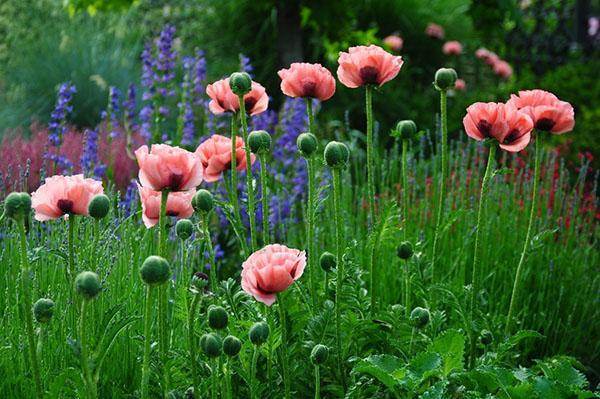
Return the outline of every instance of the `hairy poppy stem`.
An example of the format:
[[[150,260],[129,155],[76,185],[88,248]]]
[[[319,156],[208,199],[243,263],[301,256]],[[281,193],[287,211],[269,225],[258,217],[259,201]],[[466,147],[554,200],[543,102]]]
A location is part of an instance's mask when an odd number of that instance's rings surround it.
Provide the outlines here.
[[[375,194],[374,171],[374,154],[373,121],[372,98],[372,85],[365,85],[365,101],[367,125],[367,171],[369,207],[370,225],[371,229],[375,223]]]
[[[254,346],[254,347],[251,364],[250,377],[250,381],[251,399],[257,399],[256,387],[257,383],[256,373],[257,363],[258,356],[259,350],[258,346]]]
[[[97,398],[97,387],[90,372],[89,363],[89,357],[87,345],[86,322],[88,302],[88,299],[82,299],[79,327],[79,334],[81,353],[81,364],[82,372],[87,390],[90,398],[94,399]]]
[[[403,223],[403,234],[404,240],[407,240],[408,220],[409,199],[408,176],[408,149],[409,139],[402,139],[402,160],[401,158],[402,165],[402,197],[403,207],[402,211]]]
[[[445,196],[445,191],[447,172],[448,133],[447,132],[447,90],[440,90],[440,108],[441,130],[441,175],[439,181],[438,197],[436,223],[432,248],[431,275],[432,284],[436,282],[436,276],[435,269],[437,257],[437,249],[439,240],[439,236],[444,214],[443,207]]]
[[[192,298],[192,301],[190,305],[188,317],[188,343],[189,347],[193,387],[195,396],[198,396],[198,388],[200,385],[199,376],[197,368],[197,352],[195,335],[194,328],[197,309],[201,299],[202,299],[202,293],[195,293]]]
[[[321,395],[320,394],[320,367],[319,365],[315,365],[315,372],[314,370],[315,378],[315,399],[320,399]]]
[[[307,211],[307,234],[308,264],[309,283],[311,294],[312,305],[316,310],[317,302],[316,273],[317,271],[316,235],[314,218],[315,216],[315,191],[316,169],[314,155],[306,158],[308,173],[308,188]],[[312,98],[306,98],[309,133],[315,134],[313,107],[312,102]]]
[[[170,380],[168,365],[168,335],[169,337],[167,318],[168,287],[169,283],[167,282],[159,286],[159,297],[158,301],[159,307],[159,344],[161,356],[161,362],[163,366],[163,386],[165,394],[167,393]],[[159,256],[165,257],[166,248],[166,233],[165,228],[167,203],[169,191],[164,189],[161,193],[161,203],[159,217],[158,251]]]
[[[475,356],[476,342],[473,331],[473,325],[475,313],[475,303],[479,288],[478,279],[478,274],[480,266],[481,250],[481,223],[485,216],[486,204],[489,182],[493,174],[495,159],[496,146],[493,144],[489,146],[489,151],[487,164],[481,187],[478,210],[476,231],[473,263],[472,268],[472,289],[470,299],[471,342],[470,349],[470,363],[472,368],[475,361]]]
[[[68,217],[68,272],[70,279],[74,278],[75,274],[74,257],[74,241],[75,219],[75,215],[71,213]]]
[[[336,255],[337,276],[336,279],[335,306],[336,342],[337,350],[337,366],[344,392],[346,391],[346,381],[343,373],[342,360],[341,316],[341,302],[344,273],[344,267],[342,254],[343,250],[342,237],[342,226],[340,202],[341,202],[341,170],[338,168],[332,168],[333,180],[334,221],[335,227]]]
[[[246,115],[243,94],[238,96],[240,105],[240,119],[242,131],[242,135],[244,142],[244,147],[246,158],[246,176],[247,184],[248,206],[248,212],[250,228],[251,244],[251,252],[254,252],[257,248],[255,204],[252,174],[252,167],[251,152],[248,143],[248,136]],[[232,153],[232,160],[234,156]]]
[[[142,399],[149,399],[149,388],[150,366],[151,338],[152,314],[153,316],[154,287],[151,285],[147,285],[146,288],[145,304],[144,309],[144,345],[142,369],[141,396]]]
[[[218,284],[218,280],[217,269],[215,259],[214,249],[212,244],[212,240],[208,226],[209,222],[208,214],[203,214],[202,219],[202,227],[204,238],[206,243],[209,256],[210,268],[209,276],[210,280],[210,285],[213,292],[216,292]]]
[[[238,188],[237,190],[238,182],[237,159],[237,135],[239,131],[237,123],[237,115],[233,114],[231,121],[231,188],[229,191],[230,202],[232,203],[234,211],[234,216],[241,226],[242,225],[238,195]]]
[[[260,159],[260,181],[262,193],[261,199],[262,203],[262,214],[263,246],[269,245],[270,241],[269,216],[269,198],[267,194],[268,190],[266,163],[267,162],[265,153],[262,153],[259,155]]]
[[[281,334],[281,348],[280,346],[282,361],[282,366],[285,397],[287,399],[291,399],[290,388],[290,383],[288,361],[288,343],[287,328],[285,308],[283,300],[283,295],[279,294],[277,300],[278,298],[278,304],[280,320]]]
[[[505,335],[507,335],[511,332],[512,317],[515,305],[518,298],[518,286],[521,279],[522,267],[523,267],[525,258],[530,242],[533,223],[536,211],[538,184],[540,172],[541,154],[541,142],[542,136],[538,134],[535,137],[535,154],[533,184],[529,217],[528,226],[522,250],[516,272],[511,297],[505,330]]]
[[[33,377],[36,391],[36,397],[40,399],[43,398],[44,392],[41,379],[39,360],[36,352],[35,335],[33,323],[32,309],[32,296],[31,289],[30,268],[27,256],[27,242],[24,224],[22,219],[16,222],[20,238],[21,278],[22,303],[24,311],[27,337],[27,343],[32,370]]]

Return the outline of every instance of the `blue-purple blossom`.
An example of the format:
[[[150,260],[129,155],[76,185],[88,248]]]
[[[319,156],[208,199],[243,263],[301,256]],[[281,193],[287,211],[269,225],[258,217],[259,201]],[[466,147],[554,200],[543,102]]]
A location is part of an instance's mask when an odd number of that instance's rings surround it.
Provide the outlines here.
[[[98,141],[99,137],[97,129],[86,130],[84,134],[84,143],[83,152],[80,161],[81,172],[86,176],[95,178],[96,179],[100,179],[103,177],[107,167],[101,163],[98,157]]]
[[[135,129],[136,127],[135,121],[136,103],[136,89],[135,84],[131,83],[128,87],[126,100],[123,103],[125,118],[127,126],[131,129]]]
[[[49,132],[49,140],[50,144],[57,147],[61,144],[63,135],[68,131],[65,125],[67,115],[72,112],[72,107],[71,103],[72,97],[76,90],[75,86],[68,82],[60,84],[55,107],[51,114],[51,120],[48,126]]]
[[[254,77],[253,73],[254,67],[251,65],[249,57],[243,54],[239,55],[240,62],[240,66],[242,71],[247,73],[252,77]]]

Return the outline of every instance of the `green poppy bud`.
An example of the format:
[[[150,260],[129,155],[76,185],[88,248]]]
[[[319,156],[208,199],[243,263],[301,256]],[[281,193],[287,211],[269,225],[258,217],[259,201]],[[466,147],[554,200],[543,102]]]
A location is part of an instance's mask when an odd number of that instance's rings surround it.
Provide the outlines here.
[[[4,214],[9,217],[16,220],[26,216],[30,213],[31,209],[31,198],[29,194],[24,192],[12,192],[5,198],[4,205]]]
[[[331,270],[336,267],[336,257],[335,255],[327,251],[322,253],[319,260],[320,266],[325,272],[329,272]]]
[[[162,284],[168,281],[171,275],[169,263],[163,257],[153,255],[146,258],[142,265],[140,269],[140,275],[145,284],[154,285]]]
[[[213,195],[208,191],[204,189],[201,189],[197,191],[192,200],[192,206],[196,212],[204,213],[208,213],[213,209],[214,205]]]
[[[490,345],[493,341],[493,336],[492,332],[486,329],[484,329],[483,331],[482,329],[480,336],[480,340],[483,345]]]
[[[401,242],[397,250],[397,256],[402,259],[405,260],[410,259],[413,255],[414,251],[413,250],[412,244],[408,241],[405,241]]]
[[[328,358],[329,352],[329,350],[327,346],[320,344],[318,344],[313,347],[310,357],[312,363],[315,365],[320,365],[326,362]]]
[[[252,344],[257,345],[261,345],[266,342],[269,336],[270,330],[268,324],[265,322],[256,322],[251,326],[249,333],[249,338]]]
[[[252,80],[249,74],[245,72],[235,72],[230,75],[229,80],[229,85],[233,93],[237,95],[244,95],[250,92],[252,87]]]
[[[33,310],[34,316],[37,322],[42,323],[46,323],[50,321],[53,315],[53,310],[55,303],[51,299],[45,298],[39,298],[33,306]]]
[[[178,237],[183,240],[187,240],[193,233],[193,223],[188,219],[181,219],[177,221],[175,228],[177,237]]]
[[[332,141],[327,144],[324,151],[324,155],[325,161],[328,166],[332,168],[343,168],[347,165],[349,158],[349,150],[346,144],[340,142]]]
[[[208,290],[209,282],[209,277],[206,273],[200,272],[196,272],[192,277],[192,286],[199,290],[204,291]]]
[[[451,89],[455,87],[455,83],[457,79],[457,74],[455,70],[451,68],[441,68],[436,71],[435,76],[435,86],[437,90],[444,91]]]
[[[221,338],[217,334],[211,333],[207,333],[209,334],[204,334],[201,338],[200,342],[201,348],[207,356],[212,358],[217,357],[221,354],[222,346],[223,346]]]
[[[108,213],[110,208],[110,201],[108,197],[103,194],[99,194],[93,198],[90,202],[88,206],[88,211],[89,215],[95,219],[101,219],[105,217]]]
[[[316,152],[318,148],[318,141],[315,135],[311,133],[301,133],[297,138],[297,142],[296,142],[298,150],[304,158],[308,158],[313,156]]]
[[[242,346],[241,342],[237,337],[229,335],[223,340],[223,352],[228,356],[233,357],[237,355],[240,351]]]
[[[228,324],[228,315],[226,311],[223,307],[219,306],[213,306],[215,305],[209,307],[208,312],[208,323],[211,328],[218,330],[226,328]]]
[[[99,293],[101,289],[100,280],[97,274],[93,272],[89,271],[85,271],[78,274],[75,279],[75,286],[76,292],[83,296],[87,300],[93,299]]]
[[[257,130],[249,133],[248,138],[248,145],[252,153],[259,154],[266,154],[270,152],[272,142],[270,134],[264,130]]]
[[[410,120],[404,120],[398,122],[395,129],[393,131],[393,135],[400,138],[404,140],[408,140],[414,138],[417,132],[417,127],[414,121]]]
[[[426,326],[430,319],[430,314],[429,310],[421,307],[417,307],[413,309],[410,315],[410,320],[414,327],[418,328],[422,328]]]

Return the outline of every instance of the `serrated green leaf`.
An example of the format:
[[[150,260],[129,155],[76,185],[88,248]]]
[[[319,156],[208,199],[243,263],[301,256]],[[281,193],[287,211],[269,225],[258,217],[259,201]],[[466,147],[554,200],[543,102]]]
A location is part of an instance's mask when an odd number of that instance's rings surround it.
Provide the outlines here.
[[[460,371],[464,370],[464,366],[463,361],[464,357],[465,339],[462,333],[456,330],[447,330],[444,334],[437,336],[429,346],[428,351],[431,352],[437,353],[441,356],[443,363],[443,372],[444,376],[448,376],[453,371]]]
[[[407,368],[415,377],[426,378],[437,373],[441,369],[442,365],[442,360],[441,356],[437,353],[429,352],[423,352],[414,357],[410,362]]]
[[[395,356],[387,355],[372,355],[362,360],[354,367],[354,371],[369,374],[377,379],[389,388],[392,389],[398,384],[398,380],[392,375],[406,364]]]
[[[558,358],[552,359],[544,363],[549,367],[543,369],[547,377],[550,379],[570,387],[583,388],[589,384],[585,376],[571,365],[569,358],[563,357],[565,358]]]
[[[559,388],[557,384],[544,377],[537,377],[534,382],[534,389],[537,394],[540,398],[547,399],[563,399],[566,397],[563,391]]]
[[[544,338],[544,336],[536,331],[530,330],[520,330],[515,334],[511,336],[498,346],[498,358],[501,359],[505,355],[510,352],[511,349],[522,341],[526,339],[537,339]]]

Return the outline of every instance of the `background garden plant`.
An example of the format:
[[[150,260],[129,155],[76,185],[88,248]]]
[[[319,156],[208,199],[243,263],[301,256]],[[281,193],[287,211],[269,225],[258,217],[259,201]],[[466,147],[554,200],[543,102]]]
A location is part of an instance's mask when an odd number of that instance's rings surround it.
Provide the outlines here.
[[[279,75],[286,99],[279,113],[268,107],[268,95],[245,58],[233,76],[224,68],[212,73],[230,78],[208,83],[205,56],[197,50],[182,56],[175,27],[168,25],[142,49],[142,85],[109,89],[103,122],[70,149],[70,116],[77,87],[67,82],[61,86],[41,153],[2,178],[1,259],[4,272],[0,280],[3,342],[0,352],[2,397],[461,397],[595,397],[599,346],[591,339],[597,332],[597,182],[589,157],[581,156],[578,169],[569,168],[561,150],[542,145],[548,132],[573,134],[574,112],[552,94],[537,93],[548,102],[528,101],[528,91],[501,98],[505,103],[474,104],[466,111],[453,108],[460,100],[460,62],[431,75],[429,90],[443,101],[426,112],[437,127],[419,132],[414,121],[403,121],[390,131],[380,127],[377,102],[364,130],[349,117],[343,122],[331,122],[320,101],[334,102],[346,92],[331,92],[331,74],[321,65],[291,67]],[[411,91],[410,82],[397,83],[410,64],[408,59],[400,72],[398,66],[374,98],[391,99],[387,86],[399,85]],[[456,139],[446,140],[447,121],[464,117],[464,132]],[[368,57],[358,63],[354,73],[372,78],[378,61]],[[444,36],[443,27],[432,25],[422,35]],[[400,58],[372,46],[383,60]]]

